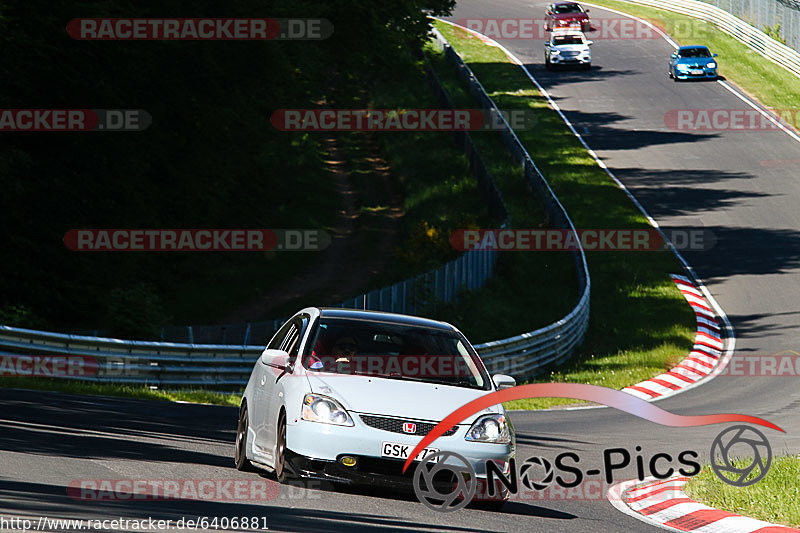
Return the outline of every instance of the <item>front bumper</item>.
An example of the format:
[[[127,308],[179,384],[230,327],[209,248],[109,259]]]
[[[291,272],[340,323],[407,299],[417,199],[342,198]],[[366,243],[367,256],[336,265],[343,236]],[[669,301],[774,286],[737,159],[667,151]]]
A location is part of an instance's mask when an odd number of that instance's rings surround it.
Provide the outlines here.
[[[350,413],[356,426],[350,427],[329,425],[301,420],[287,422],[287,459],[301,477],[325,479],[332,481],[351,483],[369,483],[378,480],[382,484],[394,486],[410,486],[416,462],[403,474],[404,460],[381,457],[381,445],[383,441],[409,445],[413,448],[421,439],[422,435],[408,435],[366,426],[357,413]],[[514,455],[514,447],[510,444],[493,444],[465,441],[464,437],[470,425],[459,425],[453,435],[440,437],[429,446],[462,455],[469,461],[478,478],[486,477],[486,460],[506,462]],[[343,455],[355,456],[358,461],[355,467],[346,467],[339,462]]]
[[[404,461],[397,459],[379,458],[346,454],[358,460],[354,466],[346,467],[341,462],[342,453],[336,460],[321,460],[297,454],[289,450],[287,454],[287,460],[295,475],[302,478],[320,480],[343,484],[374,485],[390,489],[409,490],[413,488],[414,467],[409,468],[404,474],[402,471]],[[446,489],[451,488],[455,478],[449,478],[442,481],[439,488]]]
[[[683,71],[675,70],[675,77],[682,80],[693,79],[715,79],[718,77],[716,68],[702,68],[702,73],[694,74],[689,71]]]
[[[556,65],[586,65],[591,64],[591,56],[581,56],[565,57],[560,55],[556,56],[551,55],[550,60],[551,64]]]
[[[558,21],[554,22],[553,27],[559,29],[570,28],[574,28],[579,29],[583,32],[588,32],[592,30],[592,26],[590,20],[585,19],[582,20]]]

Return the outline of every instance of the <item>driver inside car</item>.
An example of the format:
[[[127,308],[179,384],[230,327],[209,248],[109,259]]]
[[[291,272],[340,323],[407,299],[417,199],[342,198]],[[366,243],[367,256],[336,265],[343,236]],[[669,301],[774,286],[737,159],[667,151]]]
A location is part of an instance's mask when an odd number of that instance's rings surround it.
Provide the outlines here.
[[[351,358],[356,355],[358,347],[354,338],[350,336],[346,336],[338,339],[332,349],[332,354],[335,358],[335,363],[349,363]]]

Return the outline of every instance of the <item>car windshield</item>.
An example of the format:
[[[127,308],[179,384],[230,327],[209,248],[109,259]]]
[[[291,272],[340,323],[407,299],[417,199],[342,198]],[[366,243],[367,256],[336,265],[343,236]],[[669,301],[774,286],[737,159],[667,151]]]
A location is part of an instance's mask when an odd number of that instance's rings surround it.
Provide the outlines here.
[[[308,371],[353,375],[363,375],[489,390],[490,381],[478,355],[461,335],[455,332],[413,325],[396,324],[377,321],[322,317],[304,354],[302,364]]]
[[[679,51],[679,57],[686,58],[711,57],[709,50],[705,48],[690,48]]]
[[[559,37],[554,37],[553,41],[555,45],[569,45],[582,44],[583,40],[578,36],[563,36]]]
[[[578,13],[582,13],[583,11],[579,5],[575,4],[556,4],[553,11],[557,14]]]

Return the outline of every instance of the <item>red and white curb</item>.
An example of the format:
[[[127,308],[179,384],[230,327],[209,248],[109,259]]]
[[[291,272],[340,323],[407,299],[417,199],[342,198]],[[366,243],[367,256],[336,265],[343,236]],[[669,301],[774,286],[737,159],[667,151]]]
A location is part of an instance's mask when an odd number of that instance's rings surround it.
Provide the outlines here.
[[[632,480],[620,483],[610,488],[607,495],[609,502],[619,510],[642,521],[669,531],[709,533],[800,533],[798,529],[766,522],[709,507],[692,500],[683,491],[683,487],[690,478],[684,477],[674,477],[664,480],[649,478],[644,481]]]
[[[687,357],[679,364],[669,371],[637,384],[621,389],[625,392],[646,400],[669,396],[690,387],[711,374],[721,361],[724,345],[721,335],[721,328],[712,308],[702,293],[687,277],[673,274],[671,277],[696,314],[697,330],[693,348]]]

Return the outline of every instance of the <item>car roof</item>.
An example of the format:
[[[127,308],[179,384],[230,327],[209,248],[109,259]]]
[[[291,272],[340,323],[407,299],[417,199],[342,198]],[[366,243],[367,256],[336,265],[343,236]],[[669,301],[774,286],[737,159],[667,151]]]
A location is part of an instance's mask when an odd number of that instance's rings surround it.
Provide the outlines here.
[[[456,331],[455,327],[448,323],[430,319],[408,315],[376,311],[339,308],[319,308],[321,318],[338,318],[354,320],[375,321],[397,324],[424,327],[449,331]]]
[[[708,50],[708,47],[704,45],[688,45],[684,46],[680,46],[679,51],[691,49],[704,49]]]

